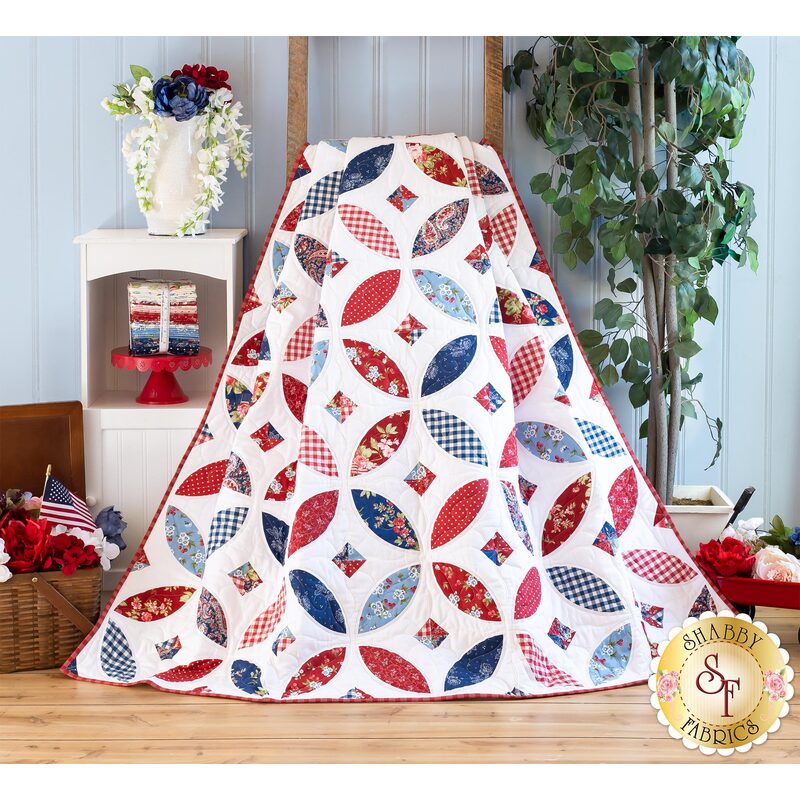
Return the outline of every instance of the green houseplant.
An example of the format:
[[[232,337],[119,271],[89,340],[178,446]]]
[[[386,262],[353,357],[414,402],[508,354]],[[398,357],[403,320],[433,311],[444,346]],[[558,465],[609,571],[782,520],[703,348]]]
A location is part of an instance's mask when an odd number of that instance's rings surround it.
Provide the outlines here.
[[[716,445],[715,461],[721,448],[722,420],[710,417],[693,393],[703,374],[692,370],[691,360],[701,349],[694,337],[697,322],[715,322],[719,308],[707,285],[711,270],[731,261],[757,269],[758,244],[747,234],[755,215],[753,192],[746,184],[731,180],[726,151],[740,140],[750,97],[753,68],[733,37],[578,37],[542,37],[529,49],[519,51],[504,72],[504,88],[530,87],[526,118],[532,137],[542,140],[555,158],[552,169],[531,178],[530,186],[559,216],[560,228],[553,247],[570,269],[594,259],[596,241],[608,266],[608,281],[614,297],[600,300],[593,311],[604,330],[584,329],[578,336],[602,386],[627,381],[633,407],[650,406],[639,436],[647,439],[647,473],[664,502],[671,502],[680,431],[685,419],[704,415]],[[541,65],[536,58],[538,44],[549,43],[547,58]]]

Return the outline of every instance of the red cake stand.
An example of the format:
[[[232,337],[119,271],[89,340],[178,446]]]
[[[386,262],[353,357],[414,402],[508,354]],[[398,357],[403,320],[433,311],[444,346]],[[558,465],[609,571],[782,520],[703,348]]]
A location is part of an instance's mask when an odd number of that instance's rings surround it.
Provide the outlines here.
[[[151,371],[150,377],[135,401],[140,404],[161,405],[168,405],[184,403],[190,399],[182,390],[174,374],[177,369],[184,371],[209,366],[212,362],[212,349],[201,346],[197,355],[189,355],[159,354],[146,356],[132,355],[128,347],[119,347],[112,350],[111,361],[114,367],[143,372]]]

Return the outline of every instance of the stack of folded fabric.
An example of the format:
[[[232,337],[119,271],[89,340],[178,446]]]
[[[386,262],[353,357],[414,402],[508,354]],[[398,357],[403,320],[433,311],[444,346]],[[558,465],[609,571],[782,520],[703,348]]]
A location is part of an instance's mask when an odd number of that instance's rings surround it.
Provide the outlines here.
[[[128,286],[130,333],[130,350],[133,355],[152,355],[169,352],[180,355],[193,355],[199,352],[199,333],[196,286],[190,281],[175,281],[130,279]]]
[[[197,293],[195,284],[187,281],[174,281],[169,283],[168,295],[169,299],[169,322],[168,349],[170,353],[182,355],[196,355],[199,351],[199,331],[197,301]]]

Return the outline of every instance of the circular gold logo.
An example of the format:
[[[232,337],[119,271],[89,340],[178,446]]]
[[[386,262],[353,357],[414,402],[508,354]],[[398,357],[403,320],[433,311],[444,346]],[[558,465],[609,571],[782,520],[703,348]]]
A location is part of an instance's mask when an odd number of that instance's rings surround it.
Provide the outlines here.
[[[718,615],[706,613],[671,631],[669,641],[659,644],[659,657],[653,661],[653,672],[649,684],[653,692],[651,703],[659,712],[659,718],[674,738],[681,738],[688,748],[697,748],[707,754],[717,752],[723,755],[749,750],[752,744],[759,744],[780,727],[780,718],[788,713],[792,689],[793,670],[788,666],[788,654],[762,622],[753,623],[749,616],[722,612]]]

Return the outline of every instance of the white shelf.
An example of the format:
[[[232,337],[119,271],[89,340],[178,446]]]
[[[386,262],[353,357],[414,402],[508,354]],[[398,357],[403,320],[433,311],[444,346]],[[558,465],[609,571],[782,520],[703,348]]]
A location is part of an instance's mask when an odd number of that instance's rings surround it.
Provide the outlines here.
[[[154,270],[167,270],[202,275],[224,281],[230,278],[231,267],[236,263],[241,267],[241,249],[246,229],[223,229],[213,230],[196,237],[174,237],[150,236],[145,229],[96,229],[73,239],[82,249],[82,263],[86,281],[92,281],[112,275],[135,273]]]
[[[165,243],[176,242],[184,244],[189,243],[194,247],[222,242],[233,244],[243,239],[247,234],[247,230],[242,228],[222,229],[212,229],[201,235],[181,237],[153,236],[149,234],[146,229],[120,229],[102,228],[93,230],[75,237],[73,242],[77,244],[88,244],[101,242],[124,243],[148,242],[156,246],[161,246]]]
[[[150,430],[195,428],[208,402],[209,392],[204,389],[186,393],[190,396],[188,402],[169,406],[144,405],[135,403],[136,391],[116,390],[103,393],[85,411],[99,413],[99,423],[101,430]]]
[[[150,236],[145,229],[97,229],[74,238],[81,251],[82,371],[87,494],[97,499],[97,508],[113,504],[122,511],[129,526],[126,532],[127,549],[113,564],[116,578],[136,550],[167,485],[201,419],[233,331],[243,292],[242,248],[245,229],[212,229],[202,236],[179,238]],[[142,406],[134,401],[150,374],[115,368],[111,363],[111,349],[129,342],[127,287],[130,276],[167,280],[190,279],[197,285],[201,345],[212,348],[214,362],[207,368],[176,372],[177,379],[190,401],[172,406]]]

